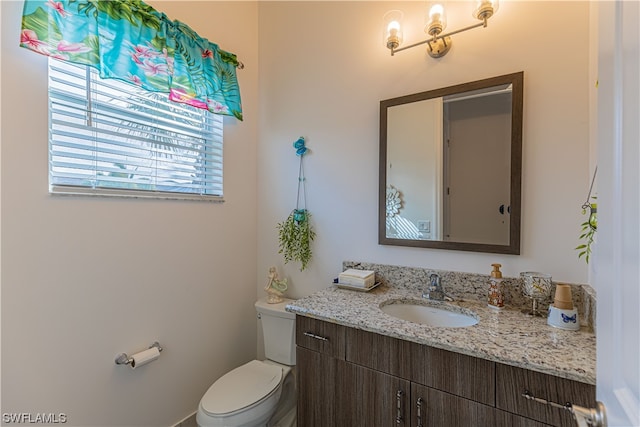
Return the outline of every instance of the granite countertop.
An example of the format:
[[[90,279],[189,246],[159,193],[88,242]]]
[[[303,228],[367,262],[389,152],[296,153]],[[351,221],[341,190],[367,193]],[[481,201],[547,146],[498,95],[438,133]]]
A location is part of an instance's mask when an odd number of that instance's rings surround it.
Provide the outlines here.
[[[397,338],[543,373],[595,385],[596,336],[590,329],[584,326],[578,331],[568,331],[549,326],[544,318],[529,316],[516,309],[505,308],[499,311],[489,309],[484,301],[471,299],[451,302],[438,302],[425,300],[418,289],[395,288],[384,284],[368,292],[353,291],[332,286],[288,304],[286,310],[300,315]],[[468,313],[472,312],[479,321],[476,325],[460,328],[432,327],[398,319],[382,312],[380,306],[396,301],[415,302],[427,305],[444,306],[451,310]]]

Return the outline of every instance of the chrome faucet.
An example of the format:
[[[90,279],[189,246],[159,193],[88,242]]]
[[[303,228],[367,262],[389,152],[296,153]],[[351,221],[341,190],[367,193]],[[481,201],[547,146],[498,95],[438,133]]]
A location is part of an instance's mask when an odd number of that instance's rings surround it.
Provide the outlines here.
[[[436,301],[453,301],[453,298],[446,294],[442,285],[440,276],[436,273],[432,273],[430,276],[430,283],[426,291],[422,293],[422,297],[428,299]]]

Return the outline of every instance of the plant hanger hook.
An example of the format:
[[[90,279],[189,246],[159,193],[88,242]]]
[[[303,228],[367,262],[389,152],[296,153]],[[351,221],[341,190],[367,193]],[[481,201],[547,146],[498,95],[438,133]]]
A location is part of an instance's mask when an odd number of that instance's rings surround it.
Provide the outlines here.
[[[296,221],[299,221],[303,219],[306,212],[306,181],[304,173],[303,160],[304,155],[309,151],[305,144],[305,137],[301,137],[292,144],[296,150],[296,155],[300,157],[297,194],[296,203]]]

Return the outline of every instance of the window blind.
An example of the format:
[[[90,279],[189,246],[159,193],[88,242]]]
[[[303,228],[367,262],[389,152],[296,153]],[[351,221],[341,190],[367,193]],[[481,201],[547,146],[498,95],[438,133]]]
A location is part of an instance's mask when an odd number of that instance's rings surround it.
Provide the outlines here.
[[[166,94],[147,91],[127,82],[111,79],[101,80],[95,68],[49,59],[49,179],[51,192],[159,197],[192,196],[196,198],[221,199],[223,194],[222,178],[223,132],[223,117],[190,106],[169,101]]]

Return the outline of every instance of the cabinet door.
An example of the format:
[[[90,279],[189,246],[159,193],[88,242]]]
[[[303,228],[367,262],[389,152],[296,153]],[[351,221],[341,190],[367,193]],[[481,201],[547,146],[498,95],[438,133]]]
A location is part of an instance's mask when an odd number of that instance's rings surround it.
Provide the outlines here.
[[[336,403],[337,409],[336,426],[341,427],[410,427],[410,409],[409,405],[410,395],[410,383],[400,378],[347,362],[340,361],[338,366],[338,379],[336,393]],[[307,425],[299,423],[300,427]]]
[[[297,384],[298,390],[297,413],[298,425],[306,427],[331,427],[336,426],[336,408],[335,403],[336,391],[336,359],[321,353],[297,346],[296,350],[297,362]]]
[[[478,427],[545,427],[545,424],[523,417],[518,416],[489,406],[417,384],[412,383],[411,388],[412,405],[411,410],[411,426],[420,427],[467,427],[471,426]]]

